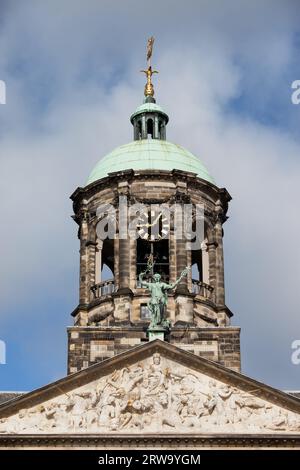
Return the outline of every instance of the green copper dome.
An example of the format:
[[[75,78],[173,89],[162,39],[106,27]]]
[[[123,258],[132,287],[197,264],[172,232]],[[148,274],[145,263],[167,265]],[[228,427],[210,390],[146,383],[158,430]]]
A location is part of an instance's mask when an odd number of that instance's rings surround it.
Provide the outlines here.
[[[168,118],[169,119],[167,115],[160,106],[155,103],[151,102],[145,102],[137,108],[130,118],[131,122],[133,122],[133,118],[141,114],[146,113],[158,113],[163,114],[166,118],[166,122],[168,122]]]
[[[200,160],[186,149],[180,146],[164,140],[156,139],[143,139],[136,140],[128,144],[118,147],[100,160],[92,171],[87,181],[87,185],[107,176],[110,173],[129,169],[138,170],[166,170],[171,171],[174,169],[195,173],[200,178],[214,184],[214,180],[209,174],[207,170]]]

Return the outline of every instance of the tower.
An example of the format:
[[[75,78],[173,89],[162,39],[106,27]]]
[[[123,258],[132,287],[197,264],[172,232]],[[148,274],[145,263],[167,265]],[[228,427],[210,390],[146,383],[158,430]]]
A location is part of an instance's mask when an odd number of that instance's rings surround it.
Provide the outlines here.
[[[146,269],[149,255],[155,262],[155,272],[159,273],[165,282],[174,283],[186,266],[193,266],[187,276],[182,279],[175,290],[170,290],[165,314],[170,323],[170,328],[165,337],[166,341],[194,354],[208,358],[235,370],[240,371],[240,355],[239,328],[229,325],[232,314],[225,304],[223,244],[223,225],[227,218],[228,204],[231,198],[226,189],[218,187],[200,160],[186,149],[167,140],[168,116],[155,100],[152,76],[156,72],[148,62],[143,104],[137,108],[130,118],[133,128],[133,141],[117,148],[100,160],[92,171],[85,187],[76,189],[71,197],[74,209],[74,219],[78,225],[78,235],[80,242],[80,285],[79,304],[72,314],[74,318],[74,326],[68,328],[68,373],[75,372],[149,340],[147,333],[150,312],[147,306],[149,292],[140,285],[139,274]],[[202,228],[202,243],[194,243],[193,237],[198,223]],[[181,224],[182,233],[178,235],[178,220]],[[183,224],[190,220],[189,229]],[[196,208],[202,208],[200,216]],[[153,272],[146,275],[151,278]]]

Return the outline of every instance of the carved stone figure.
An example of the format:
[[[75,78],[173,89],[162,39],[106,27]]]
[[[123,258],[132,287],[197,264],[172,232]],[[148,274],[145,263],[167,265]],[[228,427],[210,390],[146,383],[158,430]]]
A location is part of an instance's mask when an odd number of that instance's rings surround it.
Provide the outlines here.
[[[187,368],[164,358],[158,353],[154,353],[152,357],[148,358],[137,364],[124,367],[66,394],[62,394],[39,405],[26,409],[21,409],[18,413],[0,421],[0,432],[9,434],[14,433],[90,433],[94,432],[113,433],[141,433],[185,432],[189,433],[210,432],[234,432],[239,433],[252,432],[300,432],[300,416],[292,411],[286,410],[253,395],[209,377],[202,373]]]
[[[114,396],[109,396],[105,402],[100,406],[99,415],[99,419],[98,424],[101,426],[106,426],[111,423],[112,420],[116,417],[115,408],[116,403],[115,400],[116,400]]]

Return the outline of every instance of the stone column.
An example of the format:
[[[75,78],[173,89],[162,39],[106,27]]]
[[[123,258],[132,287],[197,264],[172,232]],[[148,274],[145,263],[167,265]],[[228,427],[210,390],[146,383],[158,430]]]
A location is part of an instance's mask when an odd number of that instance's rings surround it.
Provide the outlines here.
[[[125,239],[119,239],[119,286],[118,293],[125,294],[132,293],[130,287],[129,288],[130,282],[130,242],[129,238]]]
[[[79,299],[79,305],[87,305],[89,302],[89,252],[87,244],[88,236],[88,225],[85,217],[82,218],[80,229],[80,276]]]
[[[158,117],[156,114],[154,118],[153,134],[153,138],[158,139],[159,137],[158,121]]]
[[[171,228],[169,235],[169,280],[171,283],[176,281],[177,272],[176,263],[176,241],[174,236],[174,232]]]
[[[225,296],[224,273],[224,265],[223,246],[223,242],[222,223],[218,219],[215,229],[215,237],[217,245],[215,254],[216,258],[216,268],[215,295],[217,307],[218,306],[224,307],[225,303]]]
[[[130,195],[130,186],[127,180],[122,182],[119,182],[118,187],[119,202],[118,213],[119,227],[118,232],[115,237],[115,262],[117,256],[118,272],[118,289],[117,293],[123,295],[132,294],[130,287],[130,280],[131,242],[129,234],[129,228],[128,209],[127,202]]]
[[[119,287],[119,241],[116,237],[114,240],[114,279],[115,287],[118,291]]]
[[[209,241],[207,243],[208,260],[209,266],[209,285],[211,285],[214,289],[213,294],[213,298],[216,303],[216,250],[216,242],[213,236],[209,237]]]
[[[213,296],[215,302],[218,307],[224,307],[225,303],[224,273],[223,247],[222,232],[222,225],[221,221],[217,221],[213,231],[213,236],[207,244],[208,249],[209,265],[209,284],[214,287],[214,291]]]
[[[208,252],[207,241],[208,240],[204,241],[201,247],[202,255],[202,279],[204,283],[209,284],[209,259]]]
[[[175,316],[176,324],[184,323],[187,324],[193,324],[194,320],[193,311],[193,301],[194,295],[189,292],[188,287],[188,280],[186,275],[177,287],[174,298],[176,306],[175,309]],[[189,253],[186,247],[186,240],[182,239],[180,240],[176,240],[176,259],[177,279],[181,273],[189,264]]]
[[[137,282],[137,271],[136,266],[137,258],[137,254],[136,250],[137,242],[135,238],[135,230],[131,231],[129,231],[129,250],[130,254],[129,267],[129,287],[132,291],[136,288]]]
[[[89,299],[90,301],[93,300],[93,295],[91,289],[91,288],[95,283],[95,275],[96,255],[96,242],[88,241],[86,244],[88,251],[88,279]]]
[[[97,284],[101,282],[102,261],[102,255],[103,241],[99,239],[98,238],[96,248],[95,271],[95,283]]]
[[[146,122],[146,118],[144,114],[142,117],[142,139],[147,139],[147,133]]]
[[[186,240],[182,239],[180,240],[176,240],[176,258],[177,278],[178,278],[183,270],[188,266],[188,252],[186,248]],[[185,294],[189,293],[187,285],[188,285],[187,275],[181,281],[178,286],[176,290],[176,292],[181,294]]]
[[[130,241],[129,237],[126,239],[118,239],[118,261],[118,266],[119,280],[118,284],[119,288],[113,295],[115,308],[114,309],[114,319],[116,323],[122,324],[126,324],[130,323],[131,311],[131,305],[132,301],[133,293],[130,288]]]

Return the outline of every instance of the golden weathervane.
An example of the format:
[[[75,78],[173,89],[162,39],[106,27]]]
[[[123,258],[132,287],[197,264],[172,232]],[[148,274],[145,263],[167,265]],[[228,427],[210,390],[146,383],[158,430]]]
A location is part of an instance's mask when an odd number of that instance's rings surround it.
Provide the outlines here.
[[[148,66],[147,70],[142,70],[141,72],[145,73],[147,77],[147,82],[145,86],[144,93],[146,97],[150,96],[154,97],[154,89],[153,85],[151,81],[151,78],[154,73],[159,73],[155,70],[152,70],[151,63],[151,59],[153,50],[154,38],[152,35],[148,40],[147,43],[147,62]]]

